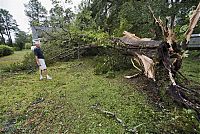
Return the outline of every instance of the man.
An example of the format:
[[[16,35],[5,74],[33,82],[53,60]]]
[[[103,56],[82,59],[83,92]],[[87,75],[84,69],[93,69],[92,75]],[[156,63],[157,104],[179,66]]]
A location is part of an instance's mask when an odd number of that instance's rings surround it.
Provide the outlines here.
[[[45,62],[43,53],[40,48],[40,43],[39,42],[35,42],[35,46],[36,46],[34,50],[35,58],[36,58],[36,62],[39,67],[40,76],[40,80],[44,79],[43,78],[43,76],[47,76],[45,77],[49,80],[53,79],[48,75],[47,70],[47,68]]]

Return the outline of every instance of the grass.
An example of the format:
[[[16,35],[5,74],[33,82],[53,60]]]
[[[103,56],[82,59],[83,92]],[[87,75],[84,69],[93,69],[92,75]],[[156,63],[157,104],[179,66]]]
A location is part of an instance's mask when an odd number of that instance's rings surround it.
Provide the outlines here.
[[[48,68],[53,80],[49,81],[47,80],[39,81],[38,72],[30,74],[24,73],[7,78],[2,81],[0,85],[0,132],[7,133],[58,133],[81,134],[93,134],[97,133],[102,134],[118,134],[126,132],[115,120],[91,108],[92,106],[96,105],[100,108],[114,113],[127,124],[128,128],[133,128],[137,126],[136,130],[140,133],[174,133],[178,132],[189,133],[193,132],[194,133],[200,132],[198,123],[195,119],[192,111],[174,107],[173,109],[164,109],[160,110],[148,103],[148,97],[144,94],[136,90],[134,86],[123,79],[123,72],[118,72],[115,79],[110,79],[103,75],[94,75],[93,66],[94,59],[83,59],[64,63],[60,63]]]
[[[24,50],[22,51],[15,51],[14,54],[8,56],[0,57],[0,63],[1,67],[0,65],[0,70],[5,67],[15,63],[20,62],[22,61],[25,55],[26,54],[32,52],[29,50]]]
[[[199,50],[195,50],[197,51],[193,51],[191,52],[190,50],[189,57],[183,60],[183,65],[181,71],[182,73],[188,77],[188,78],[197,82],[200,82],[200,59],[199,55],[198,57],[196,56],[200,54]]]

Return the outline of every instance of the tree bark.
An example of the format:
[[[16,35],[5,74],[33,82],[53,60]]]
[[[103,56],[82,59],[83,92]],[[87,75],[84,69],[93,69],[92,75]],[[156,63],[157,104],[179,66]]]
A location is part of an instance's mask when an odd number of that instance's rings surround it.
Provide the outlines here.
[[[4,45],[5,43],[5,39],[2,32],[0,32],[1,36],[1,41]]]

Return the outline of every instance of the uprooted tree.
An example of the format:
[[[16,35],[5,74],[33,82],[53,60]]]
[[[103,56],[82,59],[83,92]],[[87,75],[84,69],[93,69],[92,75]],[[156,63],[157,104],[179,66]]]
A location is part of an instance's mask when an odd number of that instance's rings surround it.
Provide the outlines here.
[[[162,32],[163,41],[158,41],[152,40],[148,38],[140,38],[135,35],[125,31],[124,34],[125,36],[121,38],[114,38],[115,48],[123,50],[123,54],[130,55],[133,57],[131,61],[133,65],[139,72],[139,73],[133,76],[125,76],[128,78],[132,78],[138,76],[139,74],[143,74],[154,81],[157,82],[159,78],[156,77],[156,73],[160,72],[165,71],[164,77],[168,77],[171,82],[171,86],[169,88],[171,91],[171,95],[175,100],[180,102],[188,107],[195,109],[200,114],[200,102],[199,100],[200,94],[199,90],[197,90],[183,86],[184,85],[177,80],[179,76],[186,79],[179,71],[182,65],[182,61],[186,54],[186,49],[190,39],[190,37],[199,19],[200,15],[200,3],[194,11],[190,19],[190,23],[188,29],[185,34],[184,38],[180,44],[176,40],[174,30],[174,26],[172,23],[168,28],[168,24],[163,23],[163,21],[155,16],[153,11],[149,6],[149,10],[155,22]],[[73,57],[78,54],[78,55],[87,50],[95,48],[102,47],[103,46],[94,45],[90,42],[99,41],[96,37],[93,32],[90,37],[90,32],[84,32],[83,26],[81,32],[71,32],[69,27],[67,31],[63,28],[64,23],[58,31],[57,36],[51,33],[44,32],[49,36],[48,42],[54,41],[53,46],[55,50],[50,54],[49,59],[55,61],[58,59],[67,59]],[[91,16],[86,13],[86,17],[82,16],[81,21],[89,20]],[[99,44],[103,44],[101,39]],[[115,45],[119,43],[121,45]],[[47,48],[46,51],[50,51]],[[63,18],[60,19],[63,20]]]
[[[178,79],[178,75],[187,80],[179,71],[181,67],[183,58],[187,55],[186,50],[192,33],[199,20],[200,16],[200,2],[196,9],[191,16],[189,26],[184,36],[184,40],[179,44],[177,42],[175,36],[176,36],[173,30],[174,28],[172,24],[169,28],[166,23],[165,25],[160,18],[156,18],[150,6],[149,9],[156,23],[162,32],[163,37],[163,41],[156,41],[146,38],[140,38],[135,35],[130,33],[126,31],[124,33],[124,37],[115,39],[115,43],[124,44],[123,47],[126,52],[124,53],[133,56],[131,60],[133,65],[140,73],[136,74],[132,76],[126,76],[126,78],[132,78],[138,76],[138,74],[143,74],[147,77],[156,81],[157,79],[155,73],[163,70],[160,68],[162,68],[169,74],[163,77],[169,77],[171,84],[169,88],[171,92],[171,96],[177,101],[183,104],[187,107],[194,109],[200,115],[200,102],[199,100],[200,94],[199,90],[186,87],[184,87],[182,83],[175,81]],[[157,66],[160,66],[159,70],[155,70]]]

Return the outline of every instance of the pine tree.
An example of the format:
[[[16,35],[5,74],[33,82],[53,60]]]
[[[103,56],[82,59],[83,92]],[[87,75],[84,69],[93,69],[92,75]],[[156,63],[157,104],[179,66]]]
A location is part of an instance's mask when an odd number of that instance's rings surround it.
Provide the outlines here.
[[[29,17],[29,21],[31,26],[37,26],[44,25],[42,24],[46,21],[47,17],[47,11],[43,5],[42,7],[42,4],[37,0],[30,0],[29,3],[24,5],[26,9],[25,10],[26,17],[27,16]]]

